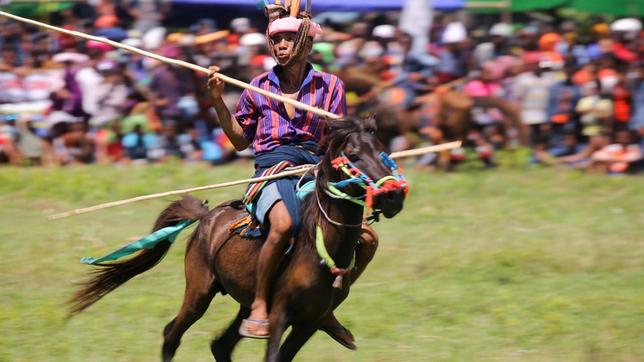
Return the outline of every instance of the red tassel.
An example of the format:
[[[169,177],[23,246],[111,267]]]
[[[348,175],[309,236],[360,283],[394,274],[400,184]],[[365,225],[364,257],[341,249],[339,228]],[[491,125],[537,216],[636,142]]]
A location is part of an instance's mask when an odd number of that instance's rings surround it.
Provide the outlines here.
[[[366,190],[366,196],[365,203],[367,208],[372,209],[373,203],[373,193],[374,191],[372,187],[370,185]]]

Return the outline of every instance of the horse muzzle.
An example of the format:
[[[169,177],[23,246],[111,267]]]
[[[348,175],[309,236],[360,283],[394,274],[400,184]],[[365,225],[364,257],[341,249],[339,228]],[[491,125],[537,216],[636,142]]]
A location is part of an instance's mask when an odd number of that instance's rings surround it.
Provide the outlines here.
[[[383,215],[387,218],[391,218],[400,212],[403,208],[404,201],[405,197],[405,192],[401,189],[396,189],[398,190],[393,190],[379,194],[376,198],[375,203],[376,208],[381,210]]]

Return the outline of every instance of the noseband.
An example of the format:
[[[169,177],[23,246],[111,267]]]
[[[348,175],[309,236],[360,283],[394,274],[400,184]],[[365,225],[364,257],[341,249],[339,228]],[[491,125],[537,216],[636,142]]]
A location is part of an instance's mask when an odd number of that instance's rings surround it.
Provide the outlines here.
[[[342,151],[340,156],[331,161],[332,165],[336,170],[340,170],[351,178],[329,183],[329,189],[335,193],[333,189],[338,190],[355,183],[365,189],[365,197],[364,206],[373,210],[373,203],[375,196],[392,191],[402,190],[406,198],[408,190],[408,185],[405,178],[399,171],[398,165],[384,152],[379,153],[382,161],[391,171],[391,175],[385,176],[374,182],[368,175],[353,164]],[[347,194],[340,191],[343,195]]]

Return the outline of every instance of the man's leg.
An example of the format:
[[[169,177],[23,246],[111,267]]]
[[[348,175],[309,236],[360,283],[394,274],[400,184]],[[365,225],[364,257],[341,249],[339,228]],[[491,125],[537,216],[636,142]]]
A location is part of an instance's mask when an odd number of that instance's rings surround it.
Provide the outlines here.
[[[287,246],[291,235],[292,223],[289,213],[285,205],[282,201],[278,201],[270,210],[268,214],[268,219],[270,222],[270,229],[267,237],[262,247],[259,257],[257,271],[257,280],[255,298],[251,306],[251,314],[241,325],[240,332],[247,337],[267,338],[269,334],[267,299],[271,289],[274,279],[274,275],[278,266],[283,253]]]

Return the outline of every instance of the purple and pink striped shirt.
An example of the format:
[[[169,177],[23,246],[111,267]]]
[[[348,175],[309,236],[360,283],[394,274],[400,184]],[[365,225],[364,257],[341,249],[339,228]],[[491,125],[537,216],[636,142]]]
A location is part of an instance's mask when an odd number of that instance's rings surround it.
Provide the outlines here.
[[[288,116],[285,106],[280,102],[246,89],[241,95],[236,112],[234,116],[244,131],[244,135],[252,144],[255,154],[270,151],[282,145],[311,141],[319,142],[327,129],[321,117],[308,112],[296,109],[293,120]],[[346,115],[346,100],[344,86],[341,80],[335,75],[317,71],[309,64],[307,70],[307,74],[298,92],[297,101],[311,105],[342,116]],[[274,68],[271,72],[263,73],[252,80],[250,84],[274,93],[281,94],[279,79]]]

